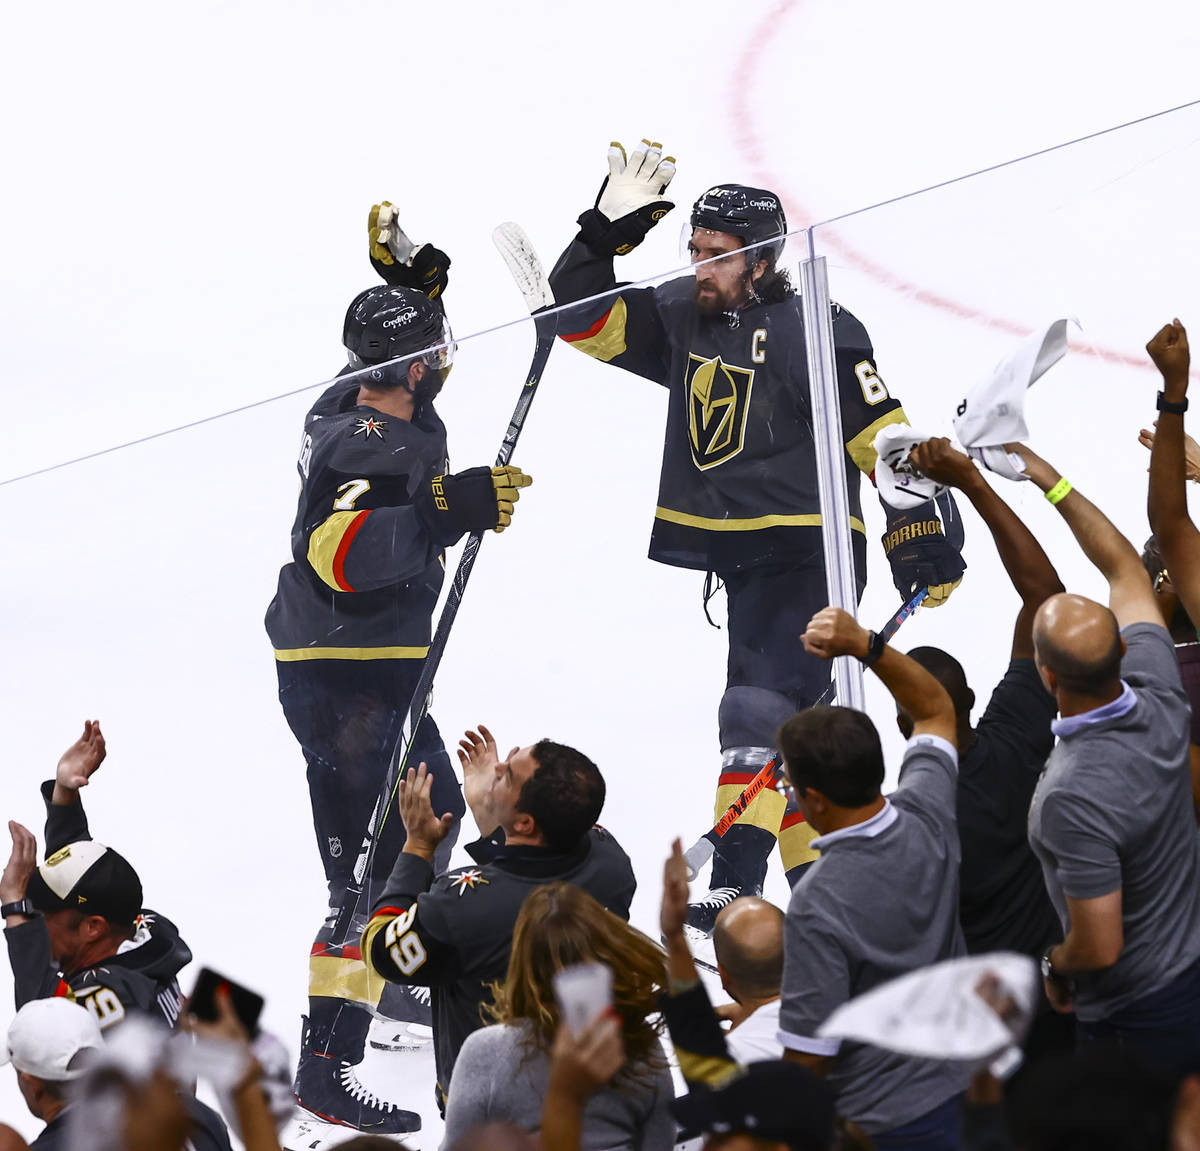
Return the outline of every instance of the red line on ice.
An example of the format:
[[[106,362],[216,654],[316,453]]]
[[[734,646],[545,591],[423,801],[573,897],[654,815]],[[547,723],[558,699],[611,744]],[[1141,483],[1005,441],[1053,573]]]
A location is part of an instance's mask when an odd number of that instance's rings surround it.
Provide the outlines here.
[[[804,0],[779,0],[752,32],[731,76],[730,102],[735,142],[747,159],[756,182],[778,193],[786,191],[791,207],[800,207],[800,220],[805,227],[814,222],[798,198],[772,169],[766,160],[753,113],[754,87],[759,77],[772,74],[760,67],[756,57],[760,47],[778,37],[777,24],[792,15]],[[825,245],[877,282],[924,305],[986,327],[1019,336],[1029,335],[1032,330],[1024,324],[985,311],[912,282],[874,261],[840,238],[835,228],[827,227],[820,232]],[[1144,353],[1134,354],[1086,342],[1072,342],[1072,351],[1144,370],[1152,367]]]

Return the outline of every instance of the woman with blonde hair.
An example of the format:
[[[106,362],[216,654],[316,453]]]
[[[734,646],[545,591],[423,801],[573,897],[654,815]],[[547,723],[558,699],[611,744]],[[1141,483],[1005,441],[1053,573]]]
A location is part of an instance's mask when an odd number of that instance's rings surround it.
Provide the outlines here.
[[[504,982],[495,987],[495,1004],[488,1009],[497,1022],[472,1034],[463,1045],[454,1068],[448,1095],[444,1147],[449,1147],[472,1125],[497,1120],[509,1121],[533,1133],[539,1130],[543,1102],[550,1082],[551,1052],[561,1022],[552,983],[556,972],[578,963],[601,962],[613,973],[613,1013],[619,1021],[626,1059],[617,1074],[590,1098],[583,1113],[582,1151],[671,1151],[677,1129],[668,1107],[675,1094],[667,1061],[658,1037],[657,1001],[667,982],[665,960],[659,948],[647,937],[604,908],[583,890],[564,882],[536,888],[525,901],[515,925],[510,962]]]

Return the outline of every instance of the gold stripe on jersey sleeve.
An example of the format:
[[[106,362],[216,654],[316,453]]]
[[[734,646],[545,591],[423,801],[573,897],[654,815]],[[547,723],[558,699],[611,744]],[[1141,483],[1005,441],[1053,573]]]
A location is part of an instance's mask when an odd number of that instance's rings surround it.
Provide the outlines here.
[[[627,308],[623,298],[618,297],[609,311],[591,328],[581,333],[562,336],[564,340],[574,347],[592,357],[605,362],[612,360],[626,351]]]
[[[369,920],[360,937],[359,944],[364,963],[370,968],[372,972],[377,972],[372,957],[372,949],[376,936],[393,920],[394,914],[377,914]]]
[[[820,513],[806,514],[777,514],[748,518],[713,518],[697,516],[658,506],[654,517],[668,522],[715,531],[751,531],[783,526],[821,526],[822,520]],[[865,534],[865,524],[857,517],[851,516],[851,528]]]
[[[365,1004],[372,1008],[376,1007],[386,984],[385,980],[360,959],[344,958],[332,956],[311,956],[309,960],[309,995],[315,997],[327,997]]]
[[[712,1088],[718,1088],[738,1070],[738,1065],[732,1059],[713,1056],[700,1056],[676,1046],[675,1050],[678,1060],[680,1072],[688,1084],[704,1084]]]
[[[275,649],[274,654],[276,660],[280,662],[296,662],[314,660],[349,660],[356,661],[377,660],[422,659],[428,654],[428,646],[393,646],[372,648],[334,647],[308,647],[296,649]]]
[[[873,443],[875,436],[885,427],[896,424],[905,424],[910,423],[902,408],[898,407],[875,421],[847,442],[846,450],[857,467],[864,473],[869,475],[876,466],[877,456]]]
[[[333,513],[311,533],[307,554],[308,561],[316,574],[327,585],[337,591],[349,590],[339,581],[335,572],[335,564],[339,558],[338,554],[348,530],[356,519],[363,514],[359,511],[348,510]]]

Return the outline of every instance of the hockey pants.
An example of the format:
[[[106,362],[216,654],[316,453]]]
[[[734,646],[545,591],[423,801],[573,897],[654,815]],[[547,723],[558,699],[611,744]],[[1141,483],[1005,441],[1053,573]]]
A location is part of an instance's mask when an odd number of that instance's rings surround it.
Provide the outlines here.
[[[713,818],[719,817],[775,753],[775,734],[783,722],[818,699],[830,682],[831,664],[805,651],[800,638],[814,614],[829,604],[822,558],[818,552],[811,562],[720,574],[726,589],[728,608],[728,640],[727,685],[719,710],[722,765]],[[710,887],[738,887],[748,894],[761,892],[770,851],[778,839],[783,866],[792,884],[816,855],[809,845],[814,835],[801,816],[776,790],[764,789],[722,839],[713,860]],[[865,541],[855,532],[856,571],[864,571]],[[860,578],[856,592],[861,599],[863,584]]]
[[[334,926],[357,860],[362,839],[373,812],[422,666],[420,661],[398,660],[356,661],[322,660],[277,663],[280,701],[289,724],[304,753],[317,843],[329,888],[330,915],[315,940],[310,961],[310,1020],[337,1019],[345,1014],[340,1008],[356,1004],[392,1019],[428,1023],[428,1008],[397,985],[387,984],[379,999],[358,952],[358,937],[405,841],[404,829],[393,799],[384,821],[370,874],[366,876],[362,911],[343,938],[334,938]],[[439,848],[434,871],[445,870],[465,809],[460,785],[433,718],[427,716],[419,727],[407,761],[411,767],[426,763],[433,775],[432,804],[437,813],[451,812],[455,817],[454,831]],[[360,1050],[366,1023],[341,1020],[337,1032]],[[328,1036],[316,1035],[313,1041],[328,1044]],[[332,1014],[332,1004],[319,1000],[340,1000]]]

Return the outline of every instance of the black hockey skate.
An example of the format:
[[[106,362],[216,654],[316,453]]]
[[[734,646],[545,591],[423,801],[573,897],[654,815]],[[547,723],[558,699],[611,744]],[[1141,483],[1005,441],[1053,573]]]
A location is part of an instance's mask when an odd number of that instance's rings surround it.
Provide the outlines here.
[[[685,937],[692,943],[707,940],[711,937],[716,918],[723,909],[743,894],[742,888],[734,886],[721,886],[710,889],[703,899],[689,903],[684,928]]]
[[[395,1135],[410,1134],[422,1130],[421,1115],[382,1098],[361,1083],[356,1072],[356,1065],[347,1060],[311,1047],[308,1022],[305,1018],[305,1036],[293,1091],[299,1106],[324,1121],[351,1127],[368,1134]]]

